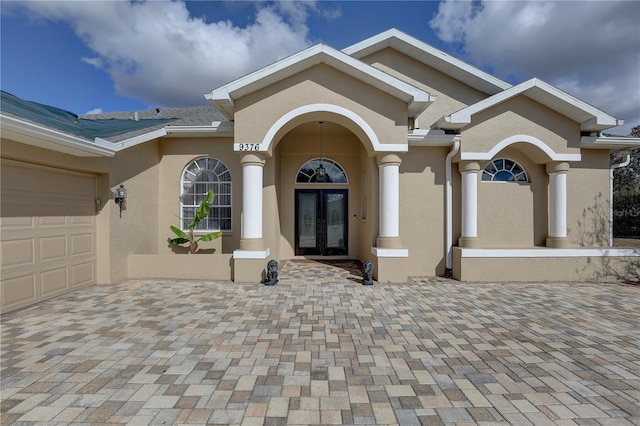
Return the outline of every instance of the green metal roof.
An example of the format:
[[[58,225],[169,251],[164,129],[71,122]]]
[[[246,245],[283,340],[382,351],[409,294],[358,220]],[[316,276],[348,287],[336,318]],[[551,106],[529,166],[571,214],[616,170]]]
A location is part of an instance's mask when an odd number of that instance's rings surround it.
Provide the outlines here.
[[[154,127],[173,122],[176,118],[147,118],[139,120],[117,118],[99,119],[92,119],[82,118],[75,114],[62,109],[30,101],[25,100],[1,90],[0,107],[1,111],[35,123],[92,141],[97,137],[105,139],[119,135]]]

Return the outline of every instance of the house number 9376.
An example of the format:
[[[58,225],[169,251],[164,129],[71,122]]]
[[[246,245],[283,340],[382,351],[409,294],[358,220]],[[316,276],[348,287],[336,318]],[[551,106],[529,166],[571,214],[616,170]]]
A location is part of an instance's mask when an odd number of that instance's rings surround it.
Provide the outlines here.
[[[240,143],[239,146],[239,150],[242,151],[259,151],[260,147],[260,144],[256,143]]]

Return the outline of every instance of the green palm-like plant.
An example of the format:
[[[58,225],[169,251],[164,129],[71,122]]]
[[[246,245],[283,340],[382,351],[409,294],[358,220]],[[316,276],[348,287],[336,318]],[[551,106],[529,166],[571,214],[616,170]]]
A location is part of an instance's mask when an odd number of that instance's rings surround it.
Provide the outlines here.
[[[198,249],[198,242],[202,241],[206,242],[211,241],[222,236],[222,231],[217,231],[196,237],[194,234],[194,230],[201,221],[209,215],[214,198],[213,190],[209,190],[206,196],[202,201],[197,209],[193,218],[189,223],[183,219],[183,221],[189,230],[186,232],[172,225],[169,228],[179,237],[175,238],[168,238],[168,243],[172,245],[181,245],[189,242],[190,253],[195,253]]]

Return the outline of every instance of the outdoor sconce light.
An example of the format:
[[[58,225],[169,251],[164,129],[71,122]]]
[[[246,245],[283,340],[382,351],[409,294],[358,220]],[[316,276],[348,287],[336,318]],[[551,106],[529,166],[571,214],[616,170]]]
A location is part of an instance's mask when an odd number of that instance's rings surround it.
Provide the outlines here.
[[[114,201],[119,205],[120,209],[120,215],[121,217],[123,206],[123,205],[126,201],[127,195],[127,191],[123,184],[119,184],[121,185],[116,189],[115,194]]]

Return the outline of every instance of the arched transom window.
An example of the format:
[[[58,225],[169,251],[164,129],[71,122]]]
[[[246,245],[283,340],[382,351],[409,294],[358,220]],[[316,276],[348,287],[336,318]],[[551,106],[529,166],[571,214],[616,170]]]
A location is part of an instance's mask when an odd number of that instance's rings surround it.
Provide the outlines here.
[[[507,182],[528,182],[528,178],[524,169],[521,165],[514,161],[506,158],[500,158],[492,161],[488,164],[485,167],[482,174],[482,181]]]
[[[183,173],[182,178],[181,211],[182,219],[182,228],[185,229],[194,216],[197,209],[209,190],[213,190],[215,196],[209,216],[198,224],[196,229],[211,231],[217,230],[230,231],[232,224],[231,192],[232,186],[230,172],[224,163],[212,157],[202,157],[188,164]]]
[[[342,167],[336,162],[326,158],[314,158],[314,159],[307,161],[298,171],[296,178],[296,183],[334,183],[339,184],[348,182],[347,176]],[[318,171],[321,164],[325,171],[325,176],[324,181],[319,175]]]

